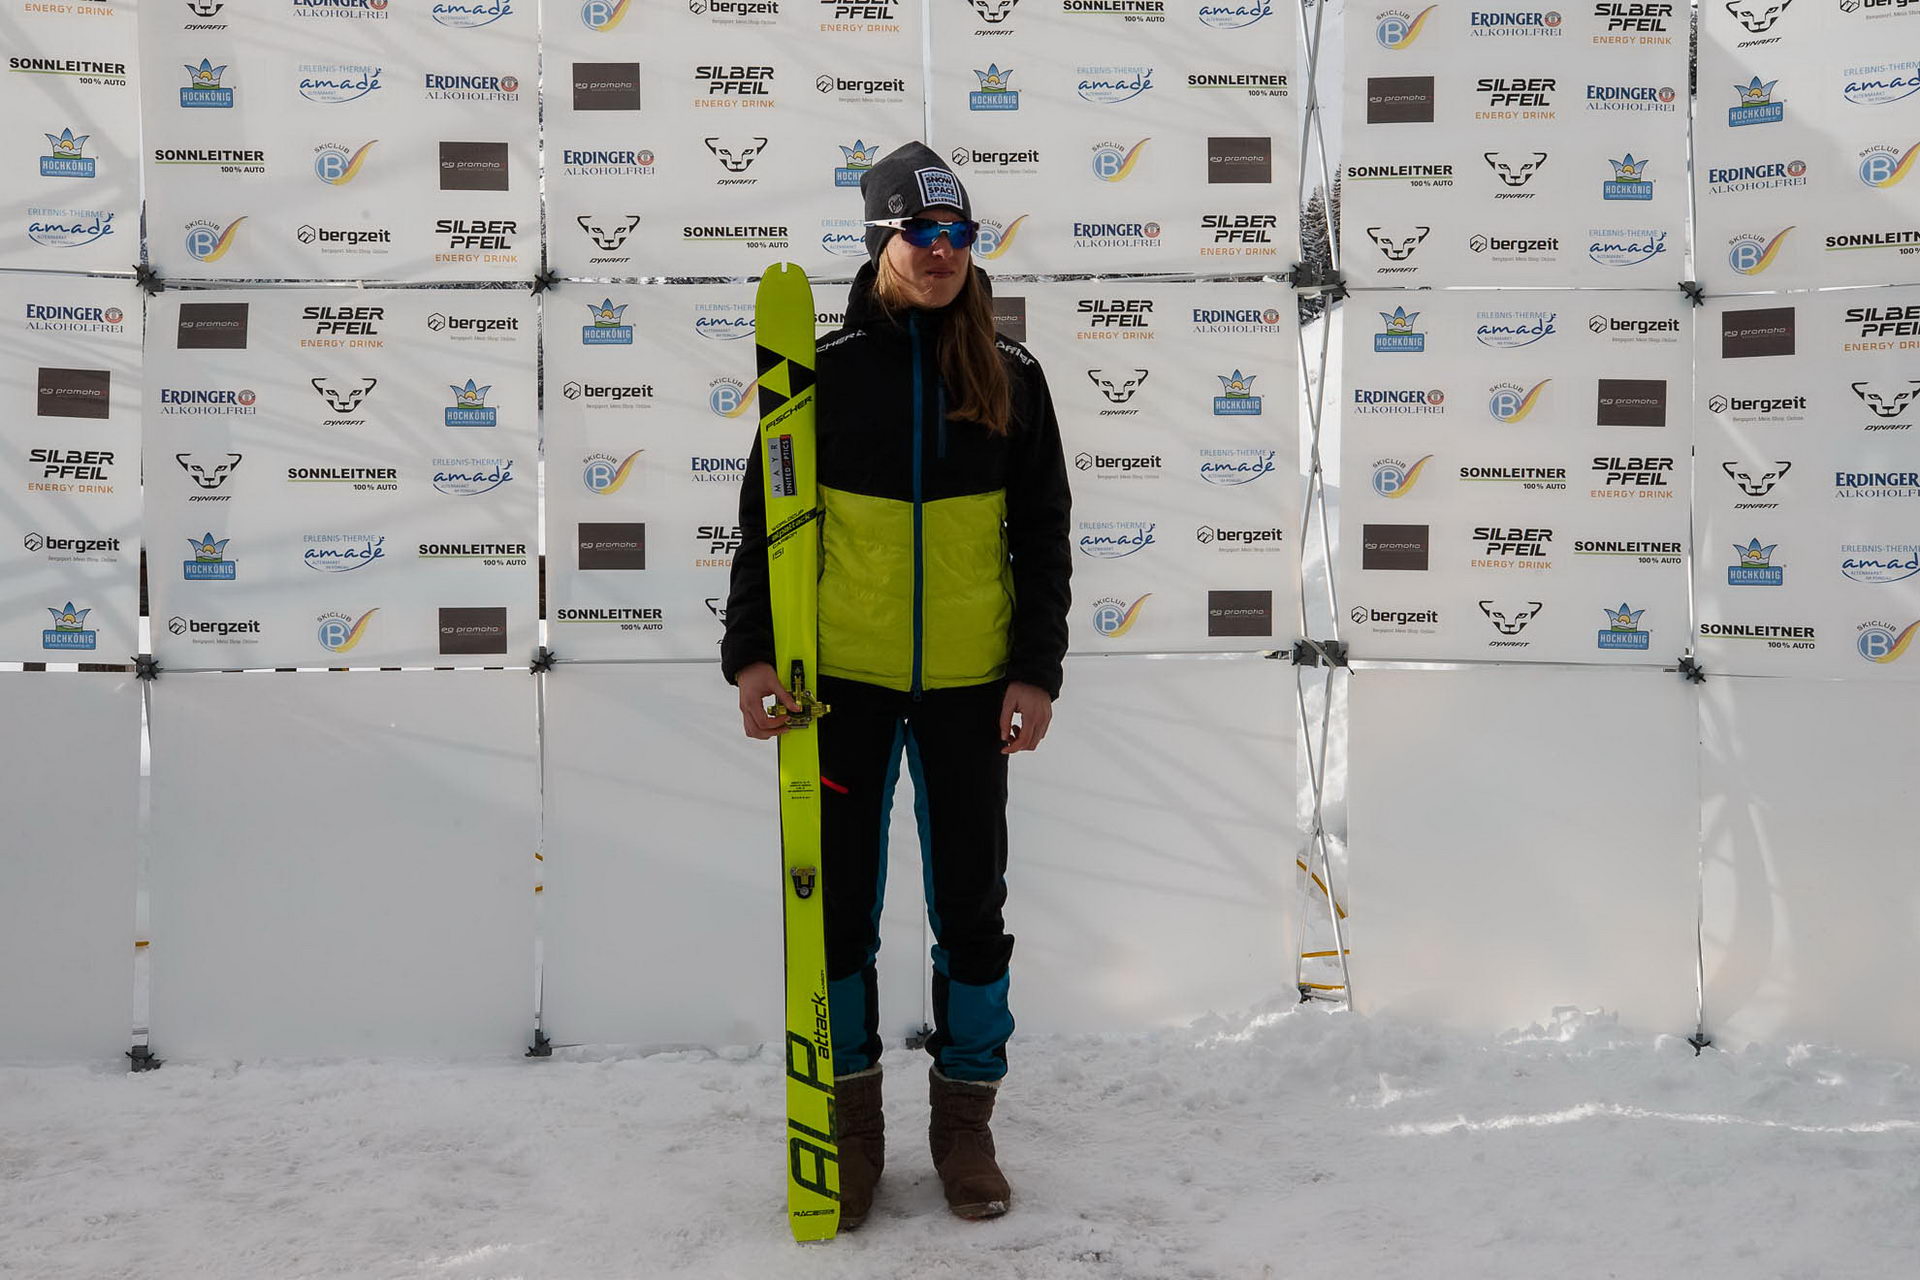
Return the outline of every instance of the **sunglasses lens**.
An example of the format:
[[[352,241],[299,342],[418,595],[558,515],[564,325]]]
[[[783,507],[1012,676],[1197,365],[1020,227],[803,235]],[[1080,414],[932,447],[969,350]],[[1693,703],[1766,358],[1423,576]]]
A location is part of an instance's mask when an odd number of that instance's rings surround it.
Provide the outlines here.
[[[964,249],[970,246],[976,238],[977,224],[969,222],[956,222],[946,223],[917,218],[908,220],[901,228],[902,237],[913,247],[926,248],[935,244],[943,233],[947,236],[952,247],[956,249]]]
[[[973,244],[977,236],[978,224],[970,222],[950,224],[949,233],[950,242],[955,249],[965,249]]]

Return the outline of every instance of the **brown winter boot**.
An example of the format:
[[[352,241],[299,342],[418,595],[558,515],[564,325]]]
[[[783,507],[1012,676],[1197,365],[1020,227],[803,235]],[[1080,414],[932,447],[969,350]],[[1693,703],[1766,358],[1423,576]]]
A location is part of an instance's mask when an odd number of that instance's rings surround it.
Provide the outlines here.
[[[964,1219],[986,1219],[1004,1214],[1010,1206],[1011,1190],[997,1163],[990,1125],[998,1082],[971,1082],[950,1080],[933,1067],[929,1074],[931,1111],[929,1138],[933,1161],[952,1213]]]
[[[876,1066],[864,1071],[834,1080],[840,1192],[840,1230],[851,1230],[861,1225],[870,1211],[876,1186],[884,1167],[884,1117],[882,1107],[882,1069]]]

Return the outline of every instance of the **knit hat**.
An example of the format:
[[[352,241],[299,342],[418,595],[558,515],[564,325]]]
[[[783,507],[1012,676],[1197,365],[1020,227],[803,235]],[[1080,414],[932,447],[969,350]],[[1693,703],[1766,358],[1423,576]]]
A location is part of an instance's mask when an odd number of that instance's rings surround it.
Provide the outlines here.
[[[864,197],[866,221],[913,216],[931,206],[957,207],[963,220],[972,220],[969,198],[957,175],[935,152],[917,140],[895,149],[863,174],[859,184]],[[876,261],[894,229],[867,227],[865,237],[870,259]]]

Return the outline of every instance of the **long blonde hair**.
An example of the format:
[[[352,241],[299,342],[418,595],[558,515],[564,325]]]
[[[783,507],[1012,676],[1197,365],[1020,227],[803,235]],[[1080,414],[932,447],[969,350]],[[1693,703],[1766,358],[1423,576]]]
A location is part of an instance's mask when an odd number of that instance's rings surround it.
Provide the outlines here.
[[[995,435],[1008,434],[1012,416],[1010,382],[1003,357],[997,348],[991,299],[978,267],[969,260],[967,274],[940,334],[937,355],[942,377],[954,401],[950,411],[955,417],[977,422]],[[878,255],[875,297],[890,316],[911,306],[887,254]]]

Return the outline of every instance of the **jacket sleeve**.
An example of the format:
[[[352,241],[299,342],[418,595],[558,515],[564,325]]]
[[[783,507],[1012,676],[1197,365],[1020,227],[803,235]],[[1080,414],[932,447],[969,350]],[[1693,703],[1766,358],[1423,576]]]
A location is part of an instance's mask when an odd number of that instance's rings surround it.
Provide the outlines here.
[[[721,649],[722,673],[729,683],[734,683],[739,671],[757,661],[775,662],[766,538],[764,482],[757,429],[750,445],[739,503],[740,544],[733,558]]]
[[[1036,685],[1057,699],[1062,685],[1062,666],[1069,635],[1067,616],[1071,600],[1070,491],[1059,428],[1044,375],[1031,356],[1020,350],[1009,362],[1014,379],[1015,409],[1007,485],[1007,530],[1015,597],[1007,677],[1011,680]]]

